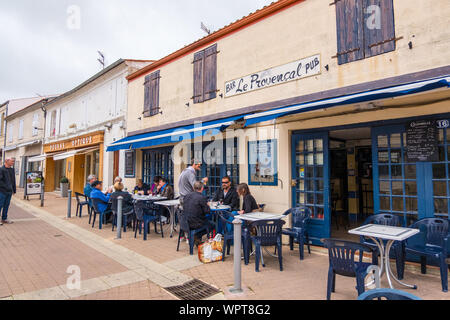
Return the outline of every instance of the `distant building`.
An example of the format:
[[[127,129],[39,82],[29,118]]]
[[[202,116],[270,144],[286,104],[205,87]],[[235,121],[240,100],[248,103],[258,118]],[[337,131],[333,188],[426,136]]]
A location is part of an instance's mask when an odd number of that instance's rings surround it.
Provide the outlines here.
[[[110,144],[125,136],[127,103],[127,84],[126,77],[137,70],[148,65],[152,61],[132,60],[126,60],[120,59],[75,88],[63,94],[45,105],[47,115],[46,119],[44,144],[42,157],[45,158],[44,174],[45,180],[45,191],[59,190],[61,177],[68,177],[71,190],[82,193],[87,177],[91,174],[95,174],[99,179],[104,181],[105,186],[112,184],[114,176],[123,174],[123,156],[121,160],[119,152],[107,154],[105,144]]]

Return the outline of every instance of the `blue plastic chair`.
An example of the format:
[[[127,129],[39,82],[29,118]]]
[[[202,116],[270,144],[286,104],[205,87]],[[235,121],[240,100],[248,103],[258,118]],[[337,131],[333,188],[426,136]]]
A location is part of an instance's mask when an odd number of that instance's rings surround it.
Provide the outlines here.
[[[400,226],[401,222],[400,218],[396,215],[390,214],[376,214],[367,218],[362,225],[373,224],[391,226]],[[396,260],[397,276],[399,280],[403,279],[404,261],[403,257],[405,248],[404,247],[404,242],[395,241],[391,249],[390,253]],[[378,247],[370,238],[364,236],[360,236],[360,242],[371,247],[373,250],[372,260],[373,258],[372,264],[378,265],[378,257],[380,254]],[[384,240],[385,246],[388,240]]]
[[[98,208],[98,203],[101,203],[108,204],[103,201],[99,199],[95,198],[91,198],[92,202],[92,206],[94,213],[92,227],[93,228],[95,224],[97,214],[98,216],[99,214],[99,229],[102,229],[103,223],[105,223],[106,212],[107,213],[112,212],[108,210],[106,210],[103,212],[101,212]]]
[[[76,216],[82,217],[82,212],[83,206],[87,206],[88,212],[90,215],[90,207],[89,203],[88,198],[86,195],[76,192],[75,193],[77,203]]]
[[[180,212],[179,219],[180,230],[178,240],[177,247],[177,251],[179,251],[179,248],[181,240],[182,235],[184,235],[188,237],[190,255],[193,255],[194,243],[194,237],[199,234],[203,236],[205,234],[209,234],[210,230],[209,225],[206,225],[200,228],[196,229],[190,229],[189,226],[186,216],[184,212]]]
[[[426,274],[427,258],[436,259],[440,268],[440,272],[443,292],[448,292],[448,263],[447,258],[449,257],[448,252],[449,248],[449,222],[447,219],[433,218],[424,218],[413,223],[409,228],[415,228],[420,230],[420,233],[406,240],[405,253],[420,256],[422,274]],[[405,254],[402,259],[405,260]],[[402,265],[404,268],[404,263]]]
[[[230,212],[225,211],[218,215],[219,219],[219,224],[222,230],[224,244],[222,258],[224,262],[226,254],[230,255],[230,251],[231,243],[234,242],[234,226],[232,222],[234,219],[234,215]],[[244,254],[244,261],[247,266],[249,262],[249,247],[250,235],[245,225],[242,225],[242,233],[241,240],[243,248]]]
[[[256,235],[251,235],[250,237],[255,246],[255,271],[259,273],[259,264],[261,257],[261,247],[268,246],[275,246],[277,247],[280,271],[283,271],[282,258],[282,227],[286,221],[277,219],[278,220],[266,220],[256,221],[251,223],[248,229],[250,230],[254,228],[256,232]],[[264,263],[262,267],[265,267]]]
[[[304,245],[306,240],[309,255],[311,253],[309,241],[309,236],[307,230],[307,226],[310,219],[311,213],[311,209],[307,207],[302,206],[300,207],[292,208],[286,211],[283,215],[288,216],[286,215],[292,214],[291,219],[292,228],[284,228],[281,233],[289,236],[289,240],[290,250],[293,250],[294,246],[294,241],[299,243],[299,252],[300,260],[304,260]]]
[[[157,234],[156,224],[159,220],[161,231],[163,237],[163,232],[161,219],[159,215],[155,211],[152,205],[145,201],[136,201],[134,204],[134,211],[136,216],[135,239],[136,237],[138,228],[139,226],[139,234],[143,233],[142,232],[142,223],[144,226],[144,233],[143,240],[146,241],[147,239],[147,235],[150,231],[149,230],[149,224],[154,221],[155,227],[155,231]]]
[[[329,255],[329,267],[327,287],[327,300],[330,300],[332,292],[335,292],[335,286],[336,274],[348,277],[356,277],[356,288],[360,296],[365,290],[364,280],[367,273],[367,268],[372,264],[370,263],[363,262],[363,253],[368,252],[372,253],[372,248],[366,245],[354,242],[336,239],[322,239],[322,241],[328,249]],[[355,255],[358,254],[359,256],[358,260],[355,260]]]
[[[376,289],[367,291],[358,296],[357,300],[374,300],[376,299],[381,301],[383,297],[386,300],[422,300],[422,299],[410,293],[394,289],[387,289],[383,288],[381,289]]]
[[[131,212],[123,212],[122,219],[123,232],[127,232],[127,227],[129,218],[130,219],[132,219],[134,228],[136,226],[136,222],[134,210]],[[114,227],[117,226],[117,210],[118,200],[116,199],[112,199],[111,203],[111,207],[113,215],[112,231],[114,231]]]

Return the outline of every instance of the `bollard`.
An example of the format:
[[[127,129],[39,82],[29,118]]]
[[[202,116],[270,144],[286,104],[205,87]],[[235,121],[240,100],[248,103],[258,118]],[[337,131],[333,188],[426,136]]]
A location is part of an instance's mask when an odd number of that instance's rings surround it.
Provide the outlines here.
[[[241,245],[242,225],[242,221],[239,219],[233,219],[234,233],[234,287],[230,289],[230,293],[241,293],[243,292],[241,284]]]
[[[42,182],[41,187],[41,202],[40,206],[43,207],[44,207],[44,196],[45,192],[44,189],[44,185]]]
[[[117,228],[117,239],[121,239],[122,225],[122,215],[123,197],[121,196],[120,195],[117,199],[118,203],[117,210],[116,222]]]
[[[72,194],[72,190],[68,190],[68,207],[67,218],[71,218],[71,206]]]

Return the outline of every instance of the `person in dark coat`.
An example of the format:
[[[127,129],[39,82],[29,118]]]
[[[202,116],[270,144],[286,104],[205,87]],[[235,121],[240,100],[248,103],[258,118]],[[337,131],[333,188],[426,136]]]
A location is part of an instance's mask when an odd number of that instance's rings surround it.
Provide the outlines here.
[[[0,225],[7,224],[12,224],[13,222],[7,219],[8,210],[9,208],[12,195],[16,193],[16,183],[14,166],[15,158],[5,159],[4,167],[3,165],[0,169],[0,202],[1,220]]]
[[[132,223],[132,218],[134,215],[134,204],[132,196],[130,193],[123,191],[124,187],[124,185],[120,182],[116,182],[114,185],[114,189],[115,191],[111,194],[110,198],[111,206],[112,210],[117,214],[118,210],[117,208],[118,204],[118,197],[122,196],[123,197],[122,206],[122,214],[128,216],[127,219],[128,224]]]
[[[168,184],[167,179],[163,177],[160,177],[159,184],[157,188],[158,192],[156,193],[158,194],[162,197],[168,198],[166,199],[168,200],[173,200],[174,198],[174,191],[172,186]]]
[[[136,187],[134,188],[134,192],[135,194],[144,195],[149,195],[149,193],[150,187],[146,184],[144,183],[142,179],[138,179]]]
[[[207,202],[207,199],[202,194],[204,187],[203,183],[199,181],[194,183],[194,191],[186,195],[184,199],[183,213],[191,230],[200,228],[204,226],[209,226],[211,231],[214,227],[214,224],[207,219],[206,215],[210,213],[210,208]]]
[[[232,186],[231,178],[228,176],[226,176],[222,178],[222,188],[216,191],[215,196],[214,194],[213,201],[216,202],[221,202],[221,204],[228,205],[230,206],[232,211],[236,211],[239,210],[240,206],[240,201],[239,196],[236,191]]]
[[[244,214],[259,211],[259,207],[255,199],[251,194],[248,185],[245,183],[241,183],[243,184],[238,185],[237,191],[240,196],[243,196],[243,203],[242,210],[237,212],[240,214]]]

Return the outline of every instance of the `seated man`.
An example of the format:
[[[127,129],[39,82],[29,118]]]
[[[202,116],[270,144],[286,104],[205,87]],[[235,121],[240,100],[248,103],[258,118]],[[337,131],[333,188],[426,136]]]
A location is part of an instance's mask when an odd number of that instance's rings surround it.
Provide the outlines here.
[[[156,193],[158,194],[162,197],[166,197],[168,201],[169,200],[173,200],[174,196],[174,191],[172,187],[172,186],[169,185],[166,178],[161,177],[159,181],[159,184],[157,188],[158,192]]]
[[[84,188],[84,193],[88,198],[89,196],[89,204],[92,205],[90,198],[91,193],[93,189],[91,185],[91,184],[97,180],[96,176],[94,175],[89,175],[87,180],[88,180]]]
[[[183,215],[187,215],[185,217],[190,230],[198,229],[205,226],[209,227],[209,230],[212,231],[216,225],[207,219],[206,215],[210,213],[210,208],[207,202],[207,200],[202,194],[204,188],[204,184],[198,180],[194,184],[194,191],[187,194],[184,198]],[[195,241],[198,243],[199,239]]]
[[[111,205],[109,202],[110,198],[110,194],[105,195],[102,191],[103,187],[102,181],[98,181],[93,182],[91,186],[92,186],[93,190],[92,190],[90,195],[91,199],[98,199],[97,206],[99,212],[107,214],[107,221],[110,220],[111,216]]]
[[[150,189],[148,185],[144,183],[142,179],[138,179],[136,187],[134,188],[134,192],[135,194],[144,195],[148,195],[149,193],[149,189]]]
[[[231,211],[238,211],[240,207],[240,201],[239,196],[236,191],[232,186],[231,179],[229,176],[226,176],[222,178],[222,188],[218,189],[213,198],[214,203],[215,202],[220,202],[221,204],[228,205],[231,207]]]

